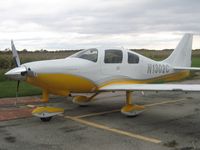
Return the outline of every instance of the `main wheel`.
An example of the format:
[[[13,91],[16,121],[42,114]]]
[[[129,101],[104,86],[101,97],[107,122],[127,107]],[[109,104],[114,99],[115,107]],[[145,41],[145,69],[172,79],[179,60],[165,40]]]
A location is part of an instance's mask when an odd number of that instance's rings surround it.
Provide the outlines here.
[[[41,119],[41,121],[46,122],[50,121],[52,118],[53,117],[44,117],[39,119]]]
[[[138,115],[144,111],[145,109],[145,107],[143,106],[137,105],[127,104],[129,105],[125,105],[123,108],[122,106],[121,113],[127,116],[133,117]]]

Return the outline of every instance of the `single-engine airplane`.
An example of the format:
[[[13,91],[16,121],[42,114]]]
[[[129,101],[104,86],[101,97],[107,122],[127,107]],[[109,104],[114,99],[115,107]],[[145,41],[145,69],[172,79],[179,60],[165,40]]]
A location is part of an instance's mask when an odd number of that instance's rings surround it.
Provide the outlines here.
[[[42,102],[48,102],[49,94],[61,95],[62,96],[67,96],[73,93],[93,93],[92,97],[80,96],[76,96],[73,98],[73,102],[80,105],[86,105],[90,103],[95,96],[102,92],[111,91],[126,91],[126,105],[121,110],[122,113],[129,116],[134,116],[139,114],[145,109],[144,106],[134,105],[132,102],[132,95],[133,91],[200,91],[200,85],[196,84],[158,84],[159,81],[173,81],[182,79],[188,77],[190,73],[190,70],[200,70],[200,68],[195,67],[191,67],[191,58],[193,34],[185,34],[175,49],[168,58],[162,61],[157,61],[150,59],[135,52],[125,49],[104,49],[102,50],[94,48],[81,51],[63,59],[48,60],[31,62],[30,63],[20,64],[20,60],[13,42],[11,40],[11,44],[14,60],[17,67],[4,74],[13,79],[18,80],[17,88],[21,79],[33,85],[43,89],[43,93]],[[52,115],[42,116],[38,116],[48,121],[55,111],[51,111]]]

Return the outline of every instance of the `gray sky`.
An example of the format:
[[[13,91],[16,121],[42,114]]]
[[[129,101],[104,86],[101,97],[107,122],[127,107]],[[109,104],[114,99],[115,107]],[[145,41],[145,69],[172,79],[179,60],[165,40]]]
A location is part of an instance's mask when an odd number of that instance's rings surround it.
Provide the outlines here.
[[[0,0],[0,50],[10,47],[10,40],[13,39],[15,41],[16,47],[20,50],[25,48],[29,50],[40,49],[75,49],[97,47],[114,47],[159,49],[170,48],[174,48],[177,44],[183,34],[187,32],[196,32],[200,33],[200,0]],[[195,38],[195,48],[200,48],[200,38]]]

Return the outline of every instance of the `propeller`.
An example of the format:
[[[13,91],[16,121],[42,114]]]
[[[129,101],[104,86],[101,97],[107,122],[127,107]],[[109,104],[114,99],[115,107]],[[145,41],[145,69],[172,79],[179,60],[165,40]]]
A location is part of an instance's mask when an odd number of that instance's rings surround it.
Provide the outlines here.
[[[11,46],[13,57],[16,67],[20,67],[21,63],[20,62],[19,56],[15,47],[13,40],[11,40]],[[15,105],[16,106],[17,105],[18,95],[19,90],[20,80],[17,80],[16,96]]]
[[[26,79],[27,76],[31,77],[35,77],[36,75],[36,73],[29,68],[26,67],[28,66],[22,65],[21,65],[20,61],[19,56],[15,47],[13,40],[11,40],[11,46],[13,58],[16,67],[12,69],[5,73],[5,75],[15,80],[17,80],[16,95],[16,99],[15,104],[16,106],[17,102],[19,90],[20,81]]]

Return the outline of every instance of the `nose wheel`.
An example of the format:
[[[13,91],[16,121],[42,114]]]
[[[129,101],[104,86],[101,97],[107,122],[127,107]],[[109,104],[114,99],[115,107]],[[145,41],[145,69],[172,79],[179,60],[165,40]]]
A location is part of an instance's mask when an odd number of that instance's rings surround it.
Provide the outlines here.
[[[49,122],[52,118],[53,117],[44,117],[39,119],[41,119],[41,121],[45,122]]]
[[[130,91],[126,91],[126,104],[123,108],[122,106],[121,113],[127,116],[129,116],[133,117],[138,115],[144,111],[145,109],[145,107],[144,106],[136,105],[132,104],[132,93],[134,93]]]
[[[62,115],[64,113],[64,109],[63,108],[59,108],[51,107],[45,106],[47,107],[37,107],[32,111],[32,115],[40,118],[42,120],[40,121],[47,122],[51,120],[53,116],[60,115]]]

